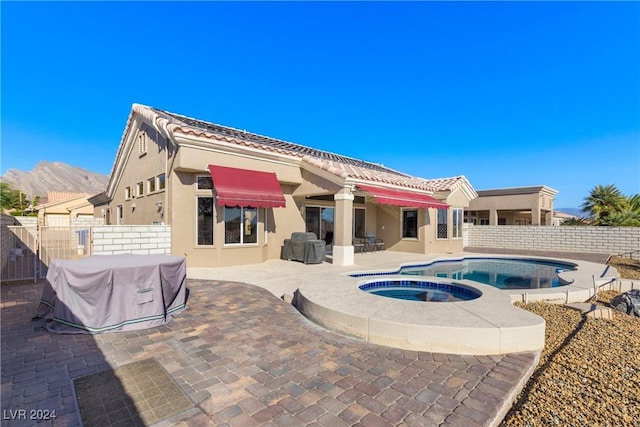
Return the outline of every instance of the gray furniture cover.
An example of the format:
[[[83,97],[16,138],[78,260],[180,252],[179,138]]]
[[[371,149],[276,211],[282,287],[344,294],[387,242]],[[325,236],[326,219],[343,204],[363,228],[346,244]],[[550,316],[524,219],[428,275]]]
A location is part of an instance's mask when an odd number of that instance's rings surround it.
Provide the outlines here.
[[[324,261],[326,253],[326,242],[323,240],[318,240],[316,234],[311,232],[293,232],[290,239],[285,239],[283,250],[283,259],[294,260],[303,262],[306,264],[311,264],[320,263]]]
[[[187,296],[186,283],[186,258],[170,255],[145,255],[123,254],[121,255],[99,255],[76,260],[52,260],[49,267],[40,304],[35,318],[47,319],[47,329],[54,333],[91,334],[112,331],[127,331],[143,329],[161,325],[170,321],[172,316],[179,313],[185,309]]]

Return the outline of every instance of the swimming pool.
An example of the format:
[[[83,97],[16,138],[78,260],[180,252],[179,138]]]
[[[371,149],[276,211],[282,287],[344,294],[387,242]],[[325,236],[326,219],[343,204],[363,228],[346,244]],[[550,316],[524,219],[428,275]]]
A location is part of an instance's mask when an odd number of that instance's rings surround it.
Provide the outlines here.
[[[560,287],[571,283],[563,279],[557,274],[566,271],[576,271],[576,265],[570,263],[539,259],[511,258],[486,258],[475,257],[450,260],[438,260],[425,264],[406,266],[392,272],[376,273],[360,273],[351,277],[360,277],[372,275],[393,275],[428,276],[458,280],[466,279],[489,285],[501,289],[532,289]]]
[[[468,301],[479,297],[483,294],[475,289],[454,283],[438,283],[430,281],[418,280],[399,280],[380,280],[366,283],[358,287],[362,290],[372,294],[390,298],[413,301],[432,302],[445,302]]]

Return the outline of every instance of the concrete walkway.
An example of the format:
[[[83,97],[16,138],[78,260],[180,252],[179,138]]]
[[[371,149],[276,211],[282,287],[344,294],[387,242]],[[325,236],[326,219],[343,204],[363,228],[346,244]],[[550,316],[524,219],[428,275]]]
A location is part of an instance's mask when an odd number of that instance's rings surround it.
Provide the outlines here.
[[[1,387],[2,426],[29,426],[34,425],[79,426],[71,379],[152,357],[156,358],[193,402],[193,408],[159,424],[163,426],[247,426],[258,425],[281,426],[439,426],[489,426],[498,424],[537,364],[537,354],[527,353],[490,356],[465,356],[400,350],[361,342],[326,331],[305,319],[290,305],[263,288],[247,284],[212,279],[187,281],[191,292],[187,310],[166,325],[144,331],[95,335],[55,335],[35,327],[32,321],[42,289],[42,284],[2,285],[1,290]],[[267,268],[262,274],[272,289],[289,290],[294,277],[285,278],[279,285],[276,271]],[[364,254],[374,265],[382,261],[381,254]],[[123,414],[113,413],[109,425],[118,426]],[[302,265],[309,271],[328,267]],[[56,418],[43,419],[54,412]]]

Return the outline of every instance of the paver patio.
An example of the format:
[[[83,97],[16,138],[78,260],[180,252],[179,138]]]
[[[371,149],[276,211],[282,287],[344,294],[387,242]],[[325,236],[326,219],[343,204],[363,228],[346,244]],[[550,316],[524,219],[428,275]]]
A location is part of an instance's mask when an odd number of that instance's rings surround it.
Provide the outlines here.
[[[188,279],[190,294],[187,310],[166,325],[142,331],[96,335],[55,335],[43,330],[35,330],[32,320],[42,291],[42,283],[1,286],[2,426],[33,425],[37,420],[27,419],[32,415],[42,418],[49,411],[55,411],[56,419],[42,421],[40,425],[79,426],[71,379],[152,357],[156,358],[193,402],[193,408],[158,424],[191,426],[210,425],[248,426],[255,425],[306,425],[423,426],[452,425],[465,426],[494,425],[499,422],[519,389],[535,368],[536,354],[527,353],[492,356],[463,356],[400,350],[361,342],[329,332],[308,321],[291,306],[263,288],[236,282]],[[116,413],[110,425],[120,425]]]

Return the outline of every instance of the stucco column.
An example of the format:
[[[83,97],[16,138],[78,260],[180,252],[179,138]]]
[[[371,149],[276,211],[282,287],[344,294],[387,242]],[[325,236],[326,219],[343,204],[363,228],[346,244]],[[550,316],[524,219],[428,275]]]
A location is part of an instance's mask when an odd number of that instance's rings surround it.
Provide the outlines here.
[[[498,213],[496,209],[491,209],[489,212],[489,225],[498,225]]]
[[[354,196],[351,192],[351,185],[343,188],[334,195],[335,205],[334,239],[333,254],[333,264],[345,266],[354,264],[354,249],[352,241],[353,205]]]
[[[541,215],[540,198],[538,198],[537,201],[531,211],[531,224],[534,226],[539,226],[541,223]]]

